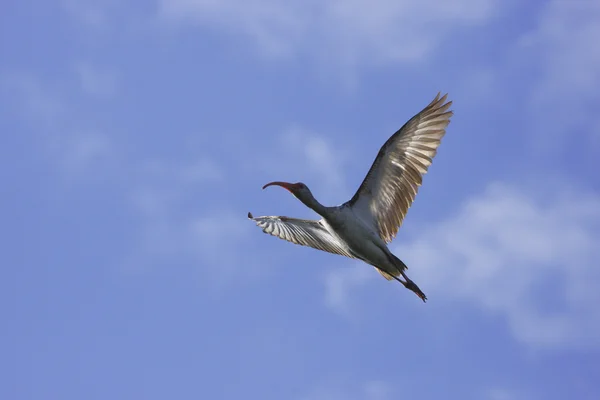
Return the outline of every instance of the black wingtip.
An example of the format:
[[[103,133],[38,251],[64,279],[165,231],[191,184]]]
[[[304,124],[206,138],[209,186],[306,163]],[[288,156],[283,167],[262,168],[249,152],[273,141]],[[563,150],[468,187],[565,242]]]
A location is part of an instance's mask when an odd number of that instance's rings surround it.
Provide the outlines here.
[[[247,216],[249,219],[253,219],[253,216],[251,212],[248,212]]]

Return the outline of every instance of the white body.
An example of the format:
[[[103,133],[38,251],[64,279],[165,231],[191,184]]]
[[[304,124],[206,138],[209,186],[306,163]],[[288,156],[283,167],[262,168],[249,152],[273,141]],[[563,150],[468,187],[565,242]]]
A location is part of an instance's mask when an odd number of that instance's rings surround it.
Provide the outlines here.
[[[329,232],[340,239],[356,257],[370,264],[378,267],[390,274],[394,274],[396,267],[390,261],[390,252],[385,242],[379,237],[374,226],[364,221],[354,208],[341,206],[328,208],[331,212],[321,221]]]

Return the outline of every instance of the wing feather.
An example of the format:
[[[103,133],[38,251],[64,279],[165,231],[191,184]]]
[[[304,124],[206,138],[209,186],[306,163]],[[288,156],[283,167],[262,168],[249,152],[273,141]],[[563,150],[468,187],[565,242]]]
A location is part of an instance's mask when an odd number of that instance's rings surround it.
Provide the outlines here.
[[[322,221],[308,220],[292,218],[281,216],[267,216],[253,217],[251,213],[248,213],[248,218],[252,220],[266,233],[292,243],[313,248],[327,252],[344,256],[351,258],[355,258],[351,253],[347,246],[336,236],[329,232]]]
[[[423,175],[427,173],[443,137],[453,112],[448,110],[453,101],[446,102],[447,94],[440,98],[439,92],[433,101],[413,117],[388,139],[381,149],[361,185],[351,200],[346,204],[350,206],[367,221],[371,222],[382,239],[387,242],[393,241],[404,218],[416,196],[423,179]]]

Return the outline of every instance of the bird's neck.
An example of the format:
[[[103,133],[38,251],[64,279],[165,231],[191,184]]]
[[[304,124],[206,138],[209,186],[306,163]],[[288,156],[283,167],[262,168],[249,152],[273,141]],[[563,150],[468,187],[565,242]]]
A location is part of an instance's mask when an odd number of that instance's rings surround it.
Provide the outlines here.
[[[319,215],[324,216],[327,212],[328,207],[325,206],[318,202],[313,196],[306,198],[300,198],[299,200],[308,207],[310,208],[319,214]]]

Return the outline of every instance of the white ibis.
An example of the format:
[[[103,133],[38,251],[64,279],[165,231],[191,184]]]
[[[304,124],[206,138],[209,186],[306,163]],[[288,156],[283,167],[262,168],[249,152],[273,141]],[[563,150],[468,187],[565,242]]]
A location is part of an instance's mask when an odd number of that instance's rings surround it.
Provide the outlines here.
[[[439,92],[434,100],[390,137],[380,150],[368,173],[352,199],[338,206],[328,207],[319,203],[304,183],[271,182],[264,186],[278,185],[286,189],[303,203],[321,216],[321,220],[307,220],[278,216],[268,216],[254,217],[248,212],[248,218],[253,220],[264,232],[293,243],[360,260],[375,267],[380,274],[388,280],[395,279],[414,292],[425,302],[428,298],[405,273],[407,266],[387,248],[387,244],[394,239],[410,206],[414,200],[422,180],[432,162],[453,112],[448,110],[452,102],[446,102],[447,94],[440,98]]]

